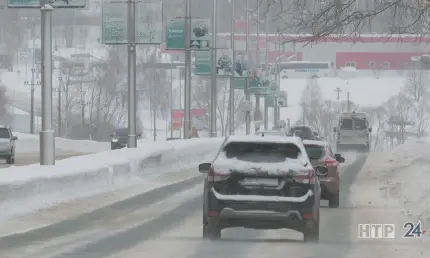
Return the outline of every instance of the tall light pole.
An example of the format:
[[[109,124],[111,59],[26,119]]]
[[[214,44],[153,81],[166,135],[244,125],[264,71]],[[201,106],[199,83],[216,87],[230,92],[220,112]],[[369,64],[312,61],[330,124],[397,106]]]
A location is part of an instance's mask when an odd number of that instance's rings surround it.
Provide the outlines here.
[[[270,76],[268,56],[268,17],[269,15],[268,14],[270,6],[270,2],[271,1],[267,0],[267,12],[265,15],[265,63],[266,73],[269,73],[269,77]],[[265,99],[264,108],[264,129],[267,130],[268,128],[268,118],[269,114],[268,109],[268,103],[267,103],[269,98],[266,97]]]
[[[136,122],[136,113],[137,108],[136,93],[136,53],[135,34],[135,30],[136,0],[128,0],[127,7],[127,20],[128,46],[127,44],[128,50],[128,126],[129,130],[128,135],[128,148],[137,148]]]
[[[217,129],[216,125],[217,119],[216,113],[217,97],[217,88],[216,69],[217,65],[216,54],[217,49],[216,48],[217,18],[217,0],[212,0],[213,7],[212,10],[212,47],[211,51],[212,51],[211,55],[212,59],[211,85],[210,92],[211,92],[210,97],[211,97],[210,106],[210,118],[211,116],[210,131],[211,137],[217,137]]]
[[[260,5],[258,2],[256,18],[257,22],[256,27],[257,25],[257,34],[256,55],[257,69],[259,69],[261,68],[260,61]],[[259,120],[260,118],[260,95],[256,95],[256,110],[255,115]]]
[[[191,51],[190,47],[191,33],[191,0],[186,0],[186,26],[185,31],[186,29],[185,56],[185,75],[184,98],[184,135],[183,139],[187,139],[191,138],[191,67]]]
[[[231,6],[232,4],[231,11],[231,28],[230,41],[230,45],[232,52],[233,57],[232,64],[233,64],[232,75],[230,78],[230,82],[229,101],[229,135],[233,135],[234,133],[234,124],[235,118],[234,120],[235,113],[234,90],[235,78],[234,80],[235,71],[234,67],[235,63],[235,39],[234,41],[235,35],[235,4],[233,0],[230,0]]]
[[[247,19],[246,26],[246,54],[248,58],[248,73],[246,78],[245,79],[245,99],[248,105],[250,102],[250,86],[249,73],[250,69],[249,64],[249,36],[250,31],[249,20],[249,0],[246,0],[246,15]],[[250,134],[251,120],[251,110],[247,109],[245,113],[246,130],[246,134],[249,135]]]
[[[52,114],[53,116],[52,107],[52,12],[53,8],[50,0],[40,0],[41,8],[41,56],[42,78],[42,129],[40,133],[40,165],[55,165],[55,142],[54,131],[52,127]]]

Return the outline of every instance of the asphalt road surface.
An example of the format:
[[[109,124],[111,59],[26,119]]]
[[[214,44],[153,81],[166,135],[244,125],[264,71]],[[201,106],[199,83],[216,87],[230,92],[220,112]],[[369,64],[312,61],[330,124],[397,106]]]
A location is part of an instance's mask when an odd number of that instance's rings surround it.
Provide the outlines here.
[[[356,160],[347,166],[341,175],[341,206],[337,209],[326,208],[326,202],[322,200],[320,235],[320,242],[316,244],[304,243],[300,233],[288,230],[266,231],[237,228],[223,230],[221,240],[217,241],[203,240],[201,236],[202,220],[202,175],[151,191],[77,217],[55,224],[24,233],[16,234],[0,238],[0,257],[75,258],[129,258],[133,257],[180,258],[244,258],[253,257],[258,258],[271,257],[314,258],[397,257],[392,255],[384,256],[383,249],[398,249],[398,243],[388,242],[375,242],[364,244],[357,239],[357,224],[369,218],[372,211],[363,206],[354,206],[349,203],[350,187],[354,182],[367,158],[365,155],[358,155]],[[427,253],[408,257],[430,257]],[[384,215],[385,210],[378,209],[378,213]]]
[[[40,159],[39,152],[33,152],[29,153],[16,153],[15,160],[15,164],[12,165],[14,166],[22,166],[40,162]],[[75,156],[85,155],[87,153],[81,153],[66,151],[60,150],[56,150],[56,160],[59,160]],[[12,166],[8,164],[7,165],[5,160],[0,160],[0,169],[9,167]]]

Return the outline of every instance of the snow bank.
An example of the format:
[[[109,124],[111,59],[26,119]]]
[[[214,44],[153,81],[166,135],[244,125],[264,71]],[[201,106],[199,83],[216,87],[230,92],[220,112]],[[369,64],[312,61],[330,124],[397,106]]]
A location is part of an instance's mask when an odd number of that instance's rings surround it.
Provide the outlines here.
[[[4,169],[0,175],[0,211],[1,209],[0,219],[49,207],[60,203],[90,196],[135,184],[154,174],[175,173],[194,166],[203,161],[210,160],[215,154],[222,142],[223,138],[214,138],[210,139],[200,139],[182,140],[159,143],[150,142],[142,144],[136,149],[123,149],[96,153],[57,161],[55,166],[41,166],[37,164],[19,167],[12,167]]]
[[[387,196],[394,197],[400,199],[405,209],[406,214],[424,222],[430,223],[430,158],[426,150],[430,149],[430,139],[422,139],[418,140],[411,140],[407,143],[399,146],[389,151],[381,153],[376,153],[368,158],[363,171],[366,171],[371,178],[378,180],[378,186],[379,190],[383,190]]]
[[[110,149],[110,142],[100,142],[88,140],[74,140],[57,137],[55,139],[55,148],[61,150],[79,153],[91,153],[105,151]],[[39,151],[39,134],[33,134],[35,135],[30,134],[18,133],[16,132],[13,134],[19,138],[16,142],[16,151],[19,153],[25,153]]]

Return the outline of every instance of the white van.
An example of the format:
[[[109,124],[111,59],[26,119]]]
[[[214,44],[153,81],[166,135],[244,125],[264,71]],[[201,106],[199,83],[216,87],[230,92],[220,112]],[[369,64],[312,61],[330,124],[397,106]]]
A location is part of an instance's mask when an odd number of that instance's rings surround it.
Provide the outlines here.
[[[351,113],[341,113],[339,118],[338,127],[334,127],[334,132],[337,133],[336,138],[336,144],[337,150],[342,149],[363,149],[370,152],[371,142],[371,134],[372,130],[369,124],[369,120],[367,114],[362,112],[353,112]]]
[[[281,62],[279,67],[281,79],[296,78],[313,78],[328,77],[332,76],[332,64],[329,62],[302,61],[290,61],[288,62]]]

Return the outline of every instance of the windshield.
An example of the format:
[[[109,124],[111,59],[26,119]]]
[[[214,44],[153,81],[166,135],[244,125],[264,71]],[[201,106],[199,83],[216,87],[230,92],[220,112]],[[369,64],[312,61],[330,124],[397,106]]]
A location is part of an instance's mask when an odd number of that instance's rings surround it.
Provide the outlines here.
[[[343,120],[342,118],[340,129],[345,130],[352,130],[353,128],[353,120],[348,118],[344,118]]]
[[[128,128],[119,128],[121,129],[116,129],[115,131],[115,135],[118,136],[128,136]]]
[[[231,142],[225,146],[223,150],[225,155],[228,159],[237,159],[245,161],[256,162],[281,162],[287,159],[297,159],[300,153],[300,149],[296,145],[292,144],[279,143],[259,143],[237,142]]]
[[[0,128],[0,138],[10,138],[10,133],[8,129],[6,128]]]
[[[305,147],[307,154],[310,159],[320,159],[324,157],[325,155],[325,148],[324,146],[316,145],[305,145]]]

